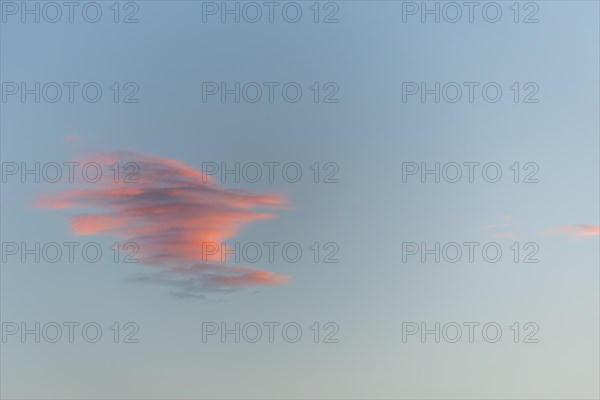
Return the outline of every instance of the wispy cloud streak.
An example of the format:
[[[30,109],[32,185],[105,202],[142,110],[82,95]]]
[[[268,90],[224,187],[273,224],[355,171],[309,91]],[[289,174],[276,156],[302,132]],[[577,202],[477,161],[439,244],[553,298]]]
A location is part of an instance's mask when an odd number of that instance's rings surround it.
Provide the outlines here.
[[[568,225],[564,226],[545,232],[545,235],[565,235],[570,236],[574,238],[581,238],[600,235],[600,227],[598,226],[583,224],[579,224],[577,225]]]

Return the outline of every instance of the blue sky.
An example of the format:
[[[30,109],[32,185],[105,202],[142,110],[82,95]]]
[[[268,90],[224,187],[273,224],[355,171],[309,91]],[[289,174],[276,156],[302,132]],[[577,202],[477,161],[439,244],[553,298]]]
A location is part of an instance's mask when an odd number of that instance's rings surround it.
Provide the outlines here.
[[[37,183],[10,175],[2,183],[2,243],[97,242],[108,255],[99,262],[21,262],[19,254],[2,261],[0,289],[3,333],[11,323],[97,322],[105,332],[97,344],[83,340],[35,343],[12,334],[2,345],[1,395],[13,398],[597,398],[599,371],[599,102],[598,3],[593,1],[536,1],[538,23],[521,23],[534,8],[522,7],[516,24],[510,2],[499,2],[503,15],[498,23],[487,23],[476,9],[474,22],[438,23],[412,16],[402,23],[403,2],[375,1],[322,2],[317,24],[311,2],[298,2],[304,15],[298,23],[288,23],[276,13],[274,23],[221,22],[211,14],[204,23],[202,1],[144,1],[120,10],[119,21],[133,11],[139,23],[114,23],[111,2],[100,2],[103,15],[98,23],[87,23],[76,10],[74,23],[23,22],[3,3],[0,58],[3,95],[16,84],[80,82],[72,104],[64,96],[56,104],[10,94],[1,105],[1,155],[4,173],[9,163],[100,162],[106,174],[113,161],[138,163],[142,184]],[[305,256],[298,262],[218,263],[199,267],[195,235],[217,241],[299,243]],[[302,180],[291,184],[277,174],[274,182],[222,181],[215,175],[209,187],[196,181],[205,163],[296,163],[302,167]],[[420,262],[419,254],[401,262],[404,243],[497,242],[504,252],[499,263],[488,263],[478,255],[475,262]],[[445,323],[496,322],[503,330],[502,340],[489,344],[478,332],[474,342],[420,341],[418,335],[402,342],[403,322]],[[421,182],[418,176],[402,183],[403,164],[498,163],[504,175],[498,183],[488,183],[477,173],[473,183]],[[279,336],[273,341],[222,343],[217,335],[201,340],[205,323],[297,323],[303,330],[302,340],[290,344]],[[203,82],[278,83],[274,102],[220,101],[218,94],[203,102]],[[436,84],[478,82],[474,100],[452,103],[413,96],[403,103],[402,82]],[[85,235],[73,225],[78,215],[101,213],[111,228]],[[112,262],[111,243],[138,242],[140,263]],[[168,218],[142,213],[142,219],[130,218],[129,206],[179,206]],[[119,321],[122,335],[127,321],[137,323],[136,343],[114,343],[110,326]],[[310,246],[317,241],[323,258],[325,243],[336,243],[338,263],[313,262]],[[338,183],[315,183],[310,167],[317,161],[323,179],[327,162],[336,163]],[[104,91],[98,103],[85,102],[78,88],[95,81]],[[480,88],[491,81],[502,87],[502,98],[494,104],[483,100]],[[279,89],[293,81],[304,90],[300,102],[285,102]],[[40,207],[40,198],[78,202],[79,208]],[[522,263],[525,242],[537,245],[539,263]],[[527,321],[537,324],[539,343],[522,343]],[[527,162],[536,163],[538,183],[522,183]],[[323,343],[328,321],[337,324],[336,343]],[[142,190],[122,197],[122,203],[106,200],[111,190]],[[520,343],[514,343],[511,325],[520,323]],[[521,263],[513,261],[512,243],[519,243]],[[538,103],[522,102],[534,86]],[[320,101],[336,87],[335,103]],[[255,270],[273,274],[262,285]],[[121,101],[136,88],[136,104]],[[513,163],[519,162],[519,183],[513,182]],[[314,343],[312,325],[319,322],[319,343]],[[251,267],[234,273],[234,281],[223,280],[235,268]],[[253,196],[280,201],[279,206],[259,201]],[[321,22],[332,11],[339,23]],[[119,86],[119,102],[113,102],[114,82]],[[520,89],[518,103],[513,99],[515,81]],[[319,102],[313,100],[315,81],[319,87]],[[93,191],[91,196],[81,196],[77,190]],[[215,222],[218,234],[207,233]]]

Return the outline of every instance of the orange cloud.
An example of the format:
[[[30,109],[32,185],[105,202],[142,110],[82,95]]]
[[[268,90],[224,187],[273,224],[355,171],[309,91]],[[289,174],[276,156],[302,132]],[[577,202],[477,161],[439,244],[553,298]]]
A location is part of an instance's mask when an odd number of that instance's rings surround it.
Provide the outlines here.
[[[178,161],[138,153],[107,153],[94,156],[93,161],[102,165],[125,164],[129,161],[134,161],[138,169],[132,179],[138,183],[115,182],[114,176],[104,177],[96,184],[87,184],[91,188],[70,190],[43,196],[35,205],[45,209],[83,209],[87,212],[72,217],[71,228],[75,235],[108,234],[139,244],[139,261],[159,267],[175,276],[169,276],[169,281],[190,290],[223,290],[263,285],[271,286],[287,282],[289,277],[248,267],[233,267],[218,263],[220,255],[207,256],[203,252],[202,243],[222,243],[238,234],[242,228],[253,222],[274,218],[273,210],[290,209],[287,201],[279,194],[260,195],[247,191],[227,189],[219,186],[209,177]]]
[[[570,235],[577,238],[600,235],[600,227],[598,226],[582,224],[577,225],[570,225],[564,226],[546,233],[549,235]]]

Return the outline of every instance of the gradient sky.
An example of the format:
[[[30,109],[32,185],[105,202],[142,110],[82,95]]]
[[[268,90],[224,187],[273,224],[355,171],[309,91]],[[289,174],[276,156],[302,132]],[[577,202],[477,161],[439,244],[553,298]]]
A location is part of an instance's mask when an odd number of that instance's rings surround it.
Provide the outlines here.
[[[221,24],[212,18],[203,24],[201,2],[183,1],[139,1],[138,24],[115,24],[107,17],[98,22],[21,23],[12,16],[0,25],[1,82],[96,81],[105,89],[114,82],[136,82],[138,104],[112,103],[107,89],[101,102],[22,103],[13,99],[1,104],[1,160],[21,163],[99,160],[138,161],[143,182],[136,185],[22,183],[14,179],[2,184],[2,242],[140,242],[140,264],[65,262],[52,264],[12,261],[1,264],[1,322],[97,322],[104,328],[115,322],[137,322],[139,343],[22,343],[12,338],[2,344],[1,397],[16,398],[599,398],[599,385],[599,106],[599,6],[597,1],[540,1],[537,24],[513,23],[509,13],[498,22],[421,23],[413,17],[403,24],[401,1],[339,1],[338,24],[315,24],[308,16],[298,23]],[[299,263],[199,263],[198,240],[258,242],[338,243],[338,264],[315,263],[307,256]],[[498,242],[506,249],[514,242],[537,242],[539,264],[514,263],[508,254],[498,263],[420,263],[416,257],[402,263],[402,242]],[[306,175],[313,163],[337,162],[339,183],[313,183],[308,175],[298,183],[203,181],[202,162],[298,162]],[[303,102],[243,103],[201,102],[204,81],[296,81],[306,90]],[[402,322],[498,322],[505,331],[500,343],[440,343],[402,342]],[[440,183],[402,182],[402,162],[498,162],[506,176],[498,183]],[[202,322],[297,322],[305,329],[302,342],[202,343]],[[498,82],[505,91],[500,102],[421,103],[418,99],[402,103],[402,82]],[[512,343],[508,326],[533,321],[540,327],[537,344]],[[513,103],[508,88],[514,82],[537,82],[539,103]],[[339,325],[338,344],[313,343],[307,327],[332,321]],[[336,82],[338,103],[312,103],[307,87],[316,82]],[[508,166],[536,162],[539,184],[512,183]],[[512,2],[500,2],[506,14]],[[305,13],[312,2],[302,2]]]

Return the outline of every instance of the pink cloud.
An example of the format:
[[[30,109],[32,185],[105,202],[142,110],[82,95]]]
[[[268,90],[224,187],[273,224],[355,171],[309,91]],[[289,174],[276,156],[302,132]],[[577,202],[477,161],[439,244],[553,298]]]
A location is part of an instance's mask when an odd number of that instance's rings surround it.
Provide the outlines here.
[[[178,282],[180,287],[223,290],[256,286],[270,286],[286,283],[289,277],[249,267],[233,267],[222,264],[218,265],[219,255],[208,257],[203,253],[202,242],[222,243],[239,234],[240,230],[254,222],[275,218],[273,210],[290,209],[283,195],[275,194],[260,195],[247,191],[227,189],[216,184],[213,179],[178,161],[143,154],[129,153],[107,153],[97,155],[91,160],[102,165],[124,164],[133,160],[139,169],[131,178],[138,183],[124,183],[122,179],[116,182],[113,176],[104,177],[96,184],[87,184],[88,188],[68,190],[54,194],[45,195],[36,202],[37,207],[53,210],[68,209],[84,210],[70,219],[73,234],[80,236],[99,234],[110,235],[138,244],[140,261],[176,275],[169,282]]]
[[[581,238],[591,236],[596,236],[600,235],[600,227],[598,226],[583,224],[576,225],[568,225],[557,228],[544,233],[547,235],[567,235],[571,236],[575,238]]]

